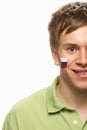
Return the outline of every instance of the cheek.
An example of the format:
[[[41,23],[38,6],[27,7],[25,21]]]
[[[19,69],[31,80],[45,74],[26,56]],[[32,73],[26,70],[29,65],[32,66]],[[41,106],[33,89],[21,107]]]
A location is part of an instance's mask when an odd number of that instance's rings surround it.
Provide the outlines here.
[[[75,61],[76,57],[74,56],[67,56],[67,61],[68,61],[67,65],[69,66],[73,64],[74,62],[75,64]]]
[[[61,55],[67,60],[67,64],[65,64],[63,65],[61,61],[61,66],[62,68],[66,68],[70,66],[75,63],[76,57],[75,55],[71,56],[72,55]],[[60,60],[60,62],[62,58],[61,56]]]
[[[75,63],[76,60],[78,56],[76,52],[76,54],[68,54],[63,51],[59,52],[58,56],[59,54],[59,59],[61,59],[63,57],[67,59],[67,67],[68,67],[74,63]],[[60,63],[61,65],[61,62]]]

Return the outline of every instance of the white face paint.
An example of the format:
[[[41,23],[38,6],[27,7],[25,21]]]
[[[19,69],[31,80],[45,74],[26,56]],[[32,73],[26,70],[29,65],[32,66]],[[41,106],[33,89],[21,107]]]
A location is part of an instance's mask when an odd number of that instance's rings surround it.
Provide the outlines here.
[[[61,58],[60,59],[61,63],[61,67],[64,68],[68,67],[67,66],[67,58],[63,57]]]

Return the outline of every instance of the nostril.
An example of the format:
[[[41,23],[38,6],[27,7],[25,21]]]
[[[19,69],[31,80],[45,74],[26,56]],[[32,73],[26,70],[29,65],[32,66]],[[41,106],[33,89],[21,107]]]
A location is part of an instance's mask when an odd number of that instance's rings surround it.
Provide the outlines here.
[[[77,65],[83,68],[87,68],[87,63],[85,63],[79,62],[81,63],[77,63]]]

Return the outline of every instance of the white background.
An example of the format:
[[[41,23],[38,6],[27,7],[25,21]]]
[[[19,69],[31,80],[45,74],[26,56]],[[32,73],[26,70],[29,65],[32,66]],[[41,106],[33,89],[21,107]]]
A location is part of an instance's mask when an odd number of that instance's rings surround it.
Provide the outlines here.
[[[58,7],[62,5],[63,4],[74,1],[76,0],[22,0],[0,0],[0,130],[2,127],[2,125],[5,118],[8,112],[16,102],[30,95],[36,91],[45,87],[51,84],[55,76],[59,74],[59,68],[54,65],[54,62],[51,55],[49,43],[48,27],[48,23],[51,17],[51,14],[58,9]]]

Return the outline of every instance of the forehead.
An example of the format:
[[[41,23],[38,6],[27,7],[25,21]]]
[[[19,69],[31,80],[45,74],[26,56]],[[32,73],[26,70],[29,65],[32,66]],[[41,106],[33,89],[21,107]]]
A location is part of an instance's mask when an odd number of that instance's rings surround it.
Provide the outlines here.
[[[70,33],[66,34],[67,29],[65,29],[62,33],[60,37],[60,44],[71,43],[79,43],[77,44],[81,43],[79,44],[83,43],[87,43],[87,25],[85,26],[83,26]]]

